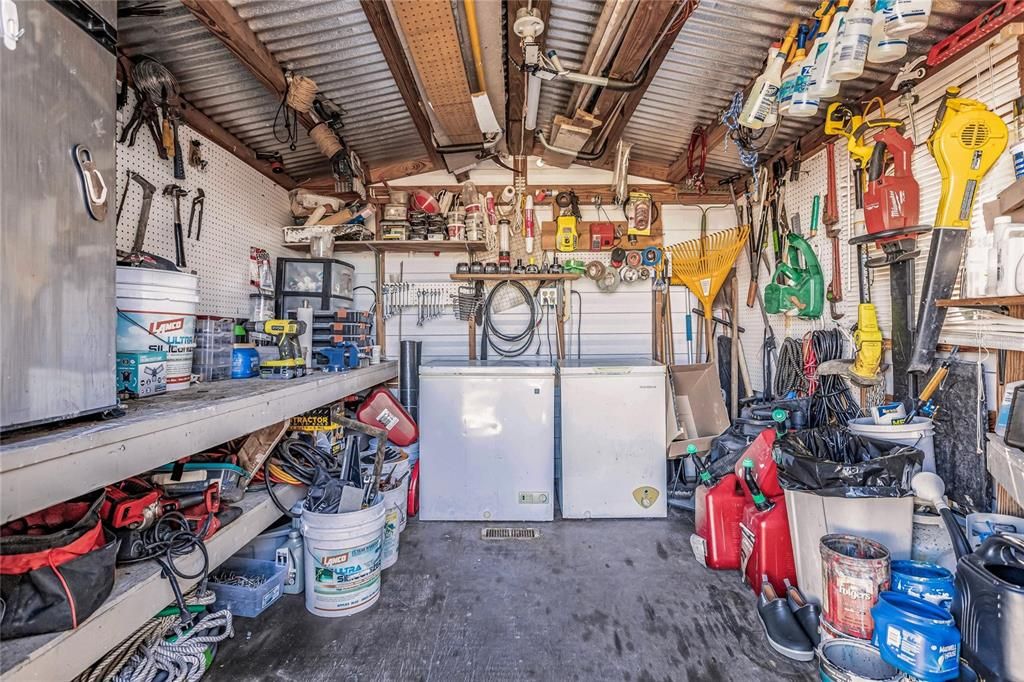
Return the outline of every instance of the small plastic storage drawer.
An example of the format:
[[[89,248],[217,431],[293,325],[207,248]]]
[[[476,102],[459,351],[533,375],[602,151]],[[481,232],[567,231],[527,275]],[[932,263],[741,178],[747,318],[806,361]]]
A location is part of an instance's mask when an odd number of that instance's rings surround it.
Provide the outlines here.
[[[281,595],[287,571],[286,566],[276,564],[275,562],[241,558],[230,558],[211,573],[209,585],[216,595],[214,610],[228,609],[235,616],[252,618],[257,616],[275,602]],[[231,574],[264,579],[262,583],[253,587],[238,585],[230,585],[216,582],[217,577]]]

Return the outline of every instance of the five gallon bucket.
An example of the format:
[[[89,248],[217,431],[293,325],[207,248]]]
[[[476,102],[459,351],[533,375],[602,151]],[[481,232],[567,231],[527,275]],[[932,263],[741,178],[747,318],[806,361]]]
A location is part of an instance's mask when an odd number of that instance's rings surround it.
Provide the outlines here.
[[[836,631],[852,637],[866,640],[872,637],[874,626],[871,613],[880,593],[890,588],[890,553],[884,546],[870,539],[849,535],[833,534],[821,537],[820,550],[822,561],[822,580],[824,587],[822,603],[822,616]]]
[[[184,389],[191,385],[192,359],[195,342],[195,323],[199,297],[197,276],[185,273],[134,267],[116,267],[116,302],[118,314],[116,348],[118,352],[160,351],[167,352],[166,381],[168,391]]]
[[[352,615],[370,608],[380,596],[382,555],[385,521],[385,503],[383,495],[379,495],[373,505],[358,511],[335,514],[322,514],[303,509],[301,527],[305,542],[305,597],[307,610],[316,615],[326,617],[340,617]]]
[[[924,460],[922,466],[924,471],[935,472],[934,437],[934,429],[932,420],[924,417],[915,417],[911,423],[899,425],[886,424],[876,425],[871,417],[853,418],[849,423],[848,428],[851,433],[863,437],[915,447],[924,453]]]
[[[897,681],[904,677],[898,669],[882,660],[880,651],[866,642],[850,639],[835,639],[822,643],[819,652],[819,678],[825,682]]]

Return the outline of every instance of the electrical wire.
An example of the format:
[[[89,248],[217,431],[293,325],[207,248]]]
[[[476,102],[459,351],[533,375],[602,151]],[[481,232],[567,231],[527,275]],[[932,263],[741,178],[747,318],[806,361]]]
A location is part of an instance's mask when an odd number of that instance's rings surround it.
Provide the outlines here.
[[[290,479],[309,487],[304,508],[317,513],[332,513],[336,511],[341,498],[341,490],[346,482],[343,478],[347,472],[343,472],[341,463],[334,455],[322,449],[309,444],[297,437],[283,439],[276,447],[273,456],[264,461],[263,478],[266,489],[272,501],[282,513],[291,518],[299,517],[280,502],[273,489],[273,481],[276,470],[278,482],[289,482]]]
[[[859,408],[852,395],[849,385],[841,375],[828,374],[818,376],[818,388],[811,397],[810,408],[810,426],[815,427],[830,425],[845,426],[859,414]],[[837,329],[830,330],[814,330],[810,336],[810,344],[817,366],[832,360],[843,359],[845,352],[845,342],[841,332]]]
[[[582,314],[583,314],[582,307],[583,302],[581,293],[579,291],[573,290],[572,295],[576,296],[578,301],[577,318],[577,341],[576,343],[577,359],[581,359],[581,336]]]
[[[537,304],[535,298],[521,282],[510,280],[503,280],[493,287],[488,294],[483,307],[483,332],[480,351],[481,359],[487,359],[488,347],[504,357],[518,357],[525,353],[534,341],[538,320]],[[528,306],[530,313],[529,322],[520,332],[505,332],[499,329],[494,322],[495,313],[494,306],[498,293],[509,287],[513,288],[521,297],[524,304]],[[507,346],[499,345],[495,339],[511,345]]]
[[[775,393],[778,398],[786,398],[790,393],[805,394],[807,388],[806,377],[803,371],[802,353],[802,345],[798,340],[791,338],[785,338],[778,354],[778,364],[774,387]]]

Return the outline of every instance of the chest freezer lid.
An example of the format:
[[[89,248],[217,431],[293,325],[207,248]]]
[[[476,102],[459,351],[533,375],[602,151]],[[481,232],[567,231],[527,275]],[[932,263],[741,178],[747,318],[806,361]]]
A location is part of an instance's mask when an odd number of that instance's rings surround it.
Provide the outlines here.
[[[422,365],[418,371],[421,376],[555,376],[555,366],[546,360],[522,359],[496,359],[494,360],[432,360]]]
[[[612,356],[596,356],[591,358],[579,359],[568,359],[559,361],[559,374],[567,376],[591,376],[604,375],[619,376],[623,375],[640,376],[664,376],[666,372],[665,365],[648,359],[632,357]]]

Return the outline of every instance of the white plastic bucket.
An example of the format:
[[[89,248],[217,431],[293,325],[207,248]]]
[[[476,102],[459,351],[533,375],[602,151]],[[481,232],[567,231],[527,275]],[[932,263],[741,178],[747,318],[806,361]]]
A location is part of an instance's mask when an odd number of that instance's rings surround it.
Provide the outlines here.
[[[305,541],[305,595],[306,607],[309,612],[322,617],[342,617],[359,613],[371,607],[379,599],[381,583],[382,550],[385,522],[385,502],[381,494],[373,505],[359,511],[337,514],[322,514],[303,510],[301,528]]]
[[[186,389],[191,381],[193,351],[195,343],[195,323],[199,297],[197,276],[185,273],[134,267],[116,267],[116,301],[118,316],[116,339],[116,351],[121,352],[161,351],[167,352],[166,375],[167,391]]]
[[[394,565],[398,561],[400,534],[405,525],[407,502],[407,480],[400,486],[383,492],[385,508],[385,518],[381,568],[386,569]]]
[[[915,447],[924,453],[923,471],[935,472],[934,437],[934,429],[932,420],[924,417],[915,417],[910,424],[894,425],[889,424],[875,425],[872,417],[861,417],[849,421],[849,431],[856,435],[878,440]]]

